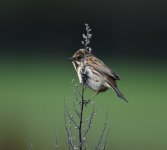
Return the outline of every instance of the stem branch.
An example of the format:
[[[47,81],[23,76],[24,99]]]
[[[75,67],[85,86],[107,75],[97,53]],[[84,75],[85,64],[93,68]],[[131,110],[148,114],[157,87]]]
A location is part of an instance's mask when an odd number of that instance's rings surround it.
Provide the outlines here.
[[[84,87],[84,83],[83,83],[81,97],[81,102],[80,106],[81,104],[80,111],[80,116],[79,129],[79,143],[80,141],[79,146],[80,150],[82,150],[83,146],[82,134],[82,130],[83,118],[84,102],[84,92],[85,88]]]

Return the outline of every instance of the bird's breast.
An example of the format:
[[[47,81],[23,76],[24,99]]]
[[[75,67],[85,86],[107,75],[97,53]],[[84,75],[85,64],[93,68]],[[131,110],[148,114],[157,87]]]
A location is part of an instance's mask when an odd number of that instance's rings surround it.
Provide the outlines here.
[[[105,79],[103,75],[97,71],[92,68],[93,67],[87,66],[86,65],[84,72],[84,73],[86,77],[85,82],[88,87],[95,91],[100,91],[100,90],[105,88]]]

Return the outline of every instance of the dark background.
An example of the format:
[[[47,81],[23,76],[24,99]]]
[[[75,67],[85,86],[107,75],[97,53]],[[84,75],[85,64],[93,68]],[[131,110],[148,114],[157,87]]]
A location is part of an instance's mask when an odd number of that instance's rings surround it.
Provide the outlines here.
[[[167,131],[167,121],[166,117],[167,111],[167,94],[166,96],[167,71],[166,67],[167,63],[167,16],[166,1],[158,0],[97,0],[58,0],[36,0],[32,1],[28,0],[4,0],[0,2],[0,149],[5,150],[29,150],[30,143],[32,143],[34,150],[50,150],[55,149],[55,127],[57,132],[60,149],[67,149],[64,122],[64,97],[68,101],[69,109],[74,99],[71,81],[74,78],[78,83],[78,79],[72,65],[67,59],[78,49],[84,47],[81,43],[82,39],[82,33],[86,33],[84,23],[88,23],[92,30],[93,35],[90,46],[93,53],[116,71],[120,75],[121,79],[118,83],[119,88],[129,101],[129,105],[123,102],[110,90],[102,94],[97,95],[94,99],[95,107],[103,106],[94,119],[93,126],[88,136],[89,144],[89,148],[93,149],[98,140],[102,128],[104,124],[106,111],[109,113],[109,125],[111,124],[110,136],[107,148],[115,150],[148,150],[167,149],[166,139]],[[88,98],[94,93],[87,89],[85,94]],[[91,111],[92,106],[87,106],[84,111]],[[73,112],[73,106],[70,110]]]
[[[1,21],[0,26],[0,46],[2,52],[10,51],[13,55],[14,53],[25,54],[35,53],[42,54],[61,54],[63,50],[65,54],[70,52],[75,49],[82,47],[80,43],[82,38],[81,35],[84,31],[84,23],[88,23],[93,30],[93,38],[91,42],[91,48],[96,49],[96,53],[107,53],[108,51],[112,51],[112,53],[121,53],[121,55],[135,55],[137,56],[144,55],[148,57],[161,57],[166,55],[167,41],[167,10],[165,1],[159,0],[134,0],[136,1],[129,0],[125,1],[121,0],[115,1],[106,0],[102,1],[98,0],[86,1],[77,0],[67,1],[50,1],[52,0],[44,1],[35,0],[31,2],[27,0],[22,1],[18,0],[13,1],[11,0],[1,1],[0,10],[0,17]]]

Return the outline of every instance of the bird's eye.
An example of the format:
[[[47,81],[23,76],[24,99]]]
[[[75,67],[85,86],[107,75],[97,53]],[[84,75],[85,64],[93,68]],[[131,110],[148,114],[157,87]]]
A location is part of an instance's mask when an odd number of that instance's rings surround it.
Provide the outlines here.
[[[78,56],[77,59],[79,60],[83,57],[80,56]]]

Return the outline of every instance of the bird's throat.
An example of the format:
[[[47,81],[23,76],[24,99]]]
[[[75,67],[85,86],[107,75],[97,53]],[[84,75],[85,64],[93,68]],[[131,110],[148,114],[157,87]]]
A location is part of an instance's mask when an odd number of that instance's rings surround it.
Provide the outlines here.
[[[75,61],[72,62],[72,63],[76,71],[78,69],[79,65],[79,63]]]

